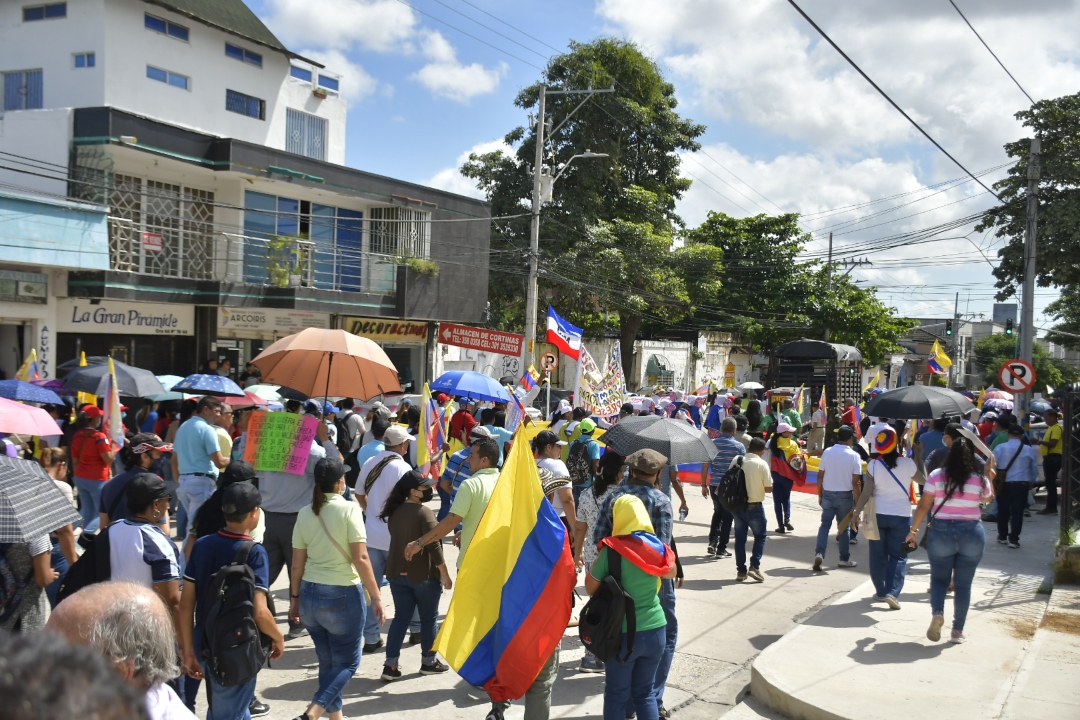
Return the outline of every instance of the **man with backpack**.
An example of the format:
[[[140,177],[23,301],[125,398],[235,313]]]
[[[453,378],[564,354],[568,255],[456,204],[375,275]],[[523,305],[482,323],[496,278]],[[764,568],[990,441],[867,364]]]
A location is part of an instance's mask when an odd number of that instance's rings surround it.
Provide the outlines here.
[[[732,514],[721,504],[719,491],[721,481],[736,458],[745,456],[745,446],[734,437],[737,426],[736,418],[727,417],[721,422],[719,435],[711,441],[719,451],[709,466],[709,484],[702,486],[702,495],[712,499],[714,510],[711,521],[709,540],[706,555],[718,558],[727,558],[732,556],[726,549],[731,537],[731,530],[734,519]]]
[[[735,540],[735,551],[737,567],[737,582],[744,582],[748,576],[759,582],[763,582],[764,578],[759,569],[766,539],[767,523],[763,505],[765,493],[771,493],[772,483],[770,466],[762,458],[767,446],[762,438],[754,438],[750,443],[747,454],[742,463],[742,470],[746,491],[747,509],[733,512]],[[749,569],[747,568],[745,547],[749,530],[753,532],[754,540]]]
[[[269,581],[269,561],[266,550],[248,535],[259,523],[261,492],[246,481],[227,486],[222,497],[222,508],[226,522],[225,529],[197,540],[184,573],[185,583],[180,605],[180,643],[184,669],[191,678],[207,680],[210,689],[208,720],[241,720],[248,717],[248,708],[254,696],[257,675],[266,657],[277,660],[284,652],[284,638],[267,604]],[[268,639],[270,647],[268,654],[265,645]]]
[[[367,430],[366,424],[363,417],[354,411],[354,401],[350,398],[345,398],[338,402],[339,411],[336,413],[334,421],[336,428],[336,444],[340,453],[346,464],[351,456],[360,448],[362,439]]]
[[[567,456],[566,464],[571,478],[573,497],[576,505],[583,490],[591,486],[593,479],[599,472],[599,463],[601,455],[601,449],[599,444],[592,436],[596,428],[595,422],[589,418],[584,418],[577,424],[581,434],[570,446]]]

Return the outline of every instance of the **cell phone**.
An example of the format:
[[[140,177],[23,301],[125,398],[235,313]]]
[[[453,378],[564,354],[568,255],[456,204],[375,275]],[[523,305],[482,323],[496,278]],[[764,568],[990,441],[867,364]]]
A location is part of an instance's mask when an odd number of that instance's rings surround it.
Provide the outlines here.
[[[905,541],[902,545],[901,551],[903,556],[906,557],[910,554],[918,550],[918,543]]]

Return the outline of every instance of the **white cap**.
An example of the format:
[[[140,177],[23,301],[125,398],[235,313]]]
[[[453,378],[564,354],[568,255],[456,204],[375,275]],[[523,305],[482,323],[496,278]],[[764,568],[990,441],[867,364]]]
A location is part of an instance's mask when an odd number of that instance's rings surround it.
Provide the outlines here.
[[[797,429],[785,422],[779,422],[776,432],[779,433],[789,432],[793,432]]]
[[[557,413],[561,415],[568,412],[572,412],[572,408],[568,400],[564,399],[562,401],[561,399],[557,408]]]
[[[399,425],[391,425],[386,431],[384,435],[383,442],[386,447],[395,447],[406,441],[412,442],[416,440],[415,436],[409,434],[407,430]]]

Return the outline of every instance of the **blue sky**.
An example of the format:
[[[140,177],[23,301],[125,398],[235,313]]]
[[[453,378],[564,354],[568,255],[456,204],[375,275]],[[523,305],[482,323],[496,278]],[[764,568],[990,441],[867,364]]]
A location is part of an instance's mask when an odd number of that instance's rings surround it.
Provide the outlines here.
[[[681,113],[707,125],[704,153],[684,158],[683,169],[695,184],[679,207],[687,222],[698,223],[710,209],[737,215],[784,210],[804,213],[806,228],[819,232],[810,250],[821,252],[831,225],[838,258],[862,257],[854,249],[881,238],[942,223],[987,208],[993,199],[970,181],[934,195],[926,187],[964,174],[922,138],[824,43],[784,0],[551,0],[545,3],[500,0],[245,0],[291,49],[316,57],[344,74],[344,93],[350,102],[346,163],[369,171],[462,192],[476,192],[455,171],[469,149],[492,149],[508,130],[525,122],[525,113],[512,104],[517,90],[535,81],[551,50],[607,34],[633,40],[654,57],[677,89]],[[1007,162],[1001,145],[1025,134],[1012,115],[1028,103],[945,0],[865,1],[803,0],[802,7],[880,84],[968,169],[978,172]],[[1080,25],[1080,6],[1068,0],[958,0],[959,7],[1036,100],[1080,90],[1080,59],[1073,30]],[[993,278],[976,245],[993,260],[998,243],[966,228],[944,235],[956,239],[867,255],[876,265],[852,273],[861,282],[878,286],[881,296],[911,316],[951,315],[955,290],[961,292],[961,311],[990,313]],[[905,197],[869,206],[813,215],[902,193]],[[1037,313],[1055,294],[1041,289],[1036,306]],[[987,185],[1004,171],[988,174]]]

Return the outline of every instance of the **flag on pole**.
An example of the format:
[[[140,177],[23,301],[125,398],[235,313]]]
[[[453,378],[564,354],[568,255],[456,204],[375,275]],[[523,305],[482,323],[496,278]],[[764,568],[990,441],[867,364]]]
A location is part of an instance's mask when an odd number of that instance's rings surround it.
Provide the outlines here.
[[[566,321],[549,305],[547,321],[547,342],[553,344],[564,354],[576,360],[579,358],[583,332],[581,328],[575,326]]]
[[[976,407],[981,410],[982,409],[986,394],[986,389],[984,385],[980,391],[980,393],[976,400]]]
[[[538,379],[539,375],[534,366],[531,363],[527,370],[521,379],[521,385],[527,392],[535,388],[537,379]]]
[[[516,433],[517,429],[527,416],[525,408],[517,394],[512,394],[512,400],[507,405],[506,414],[504,422],[504,428],[512,433]]]
[[[473,537],[465,551],[449,610],[433,647],[470,684],[484,688],[495,702],[523,697],[562,638],[571,614],[571,602],[576,575],[565,526],[543,494],[537,469],[524,431],[519,428],[493,493]]]
[[[93,394],[79,391],[77,394],[77,408],[87,404],[96,405],[97,403],[97,396]],[[80,352],[79,367],[85,367],[88,365],[85,352]]]
[[[103,419],[101,431],[113,442],[116,447],[124,447],[125,433],[122,418],[122,413],[114,365],[111,356],[108,361],[109,371],[106,382],[106,390]]]
[[[823,411],[827,411],[826,390],[825,386],[823,386],[822,391],[819,397],[819,401],[818,406]]]
[[[803,384],[798,389],[792,399],[794,407],[800,416],[803,415],[804,395],[805,385]]]
[[[855,422],[853,430],[857,439],[862,439],[861,427],[863,415],[860,405],[856,402],[854,409]]]
[[[951,360],[940,345],[939,341],[935,340],[932,347],[931,353],[927,361],[928,370],[932,373],[937,374],[945,374],[949,368],[953,364]]]
[[[29,353],[13,378],[19,380],[26,382],[38,381],[41,380],[36,351],[36,349],[31,349]]]
[[[872,388],[876,387],[880,379],[880,370],[879,368],[873,377],[867,384],[863,389],[862,393],[864,394]]]
[[[420,436],[416,452],[417,466],[431,465],[430,472],[433,477],[437,477],[441,474],[438,462],[432,462],[432,458],[437,458],[445,443],[446,438],[440,410],[431,394],[429,384],[425,382],[422,393],[421,404]]]

